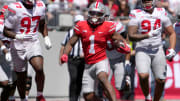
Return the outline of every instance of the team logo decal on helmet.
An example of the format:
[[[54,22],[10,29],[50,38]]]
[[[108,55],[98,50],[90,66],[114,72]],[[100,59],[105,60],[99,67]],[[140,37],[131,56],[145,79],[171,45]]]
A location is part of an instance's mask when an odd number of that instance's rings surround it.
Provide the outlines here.
[[[141,0],[142,8],[145,10],[150,10],[154,8],[155,4],[155,0]]]
[[[97,2],[94,3],[90,5],[88,12],[88,22],[93,25],[97,25],[103,23],[105,19],[105,15],[106,11],[105,6],[101,3],[97,1]]]

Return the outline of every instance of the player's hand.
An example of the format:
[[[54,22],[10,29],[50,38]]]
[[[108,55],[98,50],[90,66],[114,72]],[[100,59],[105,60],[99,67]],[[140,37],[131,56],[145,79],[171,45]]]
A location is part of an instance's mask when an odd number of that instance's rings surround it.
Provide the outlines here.
[[[68,61],[68,57],[67,54],[63,54],[60,59],[60,60],[62,64],[67,62]]]
[[[176,54],[175,50],[171,48],[172,49],[167,49],[166,54],[166,58],[167,60],[172,61],[173,58]]]
[[[21,34],[16,34],[15,37],[15,39],[19,40],[23,40],[25,37],[25,32]]]
[[[117,51],[124,54],[127,54],[131,52],[131,48],[130,45],[125,42],[119,42],[120,46],[119,44],[119,47],[116,48]]]
[[[45,36],[44,39],[45,44],[46,48],[47,49],[53,48],[52,47],[52,45],[49,37],[47,36]]]
[[[5,54],[5,58],[7,62],[11,62],[12,61],[12,57],[10,52],[8,52]]]
[[[161,28],[157,28],[156,30],[153,30],[148,33],[149,37],[157,36],[160,32]]]

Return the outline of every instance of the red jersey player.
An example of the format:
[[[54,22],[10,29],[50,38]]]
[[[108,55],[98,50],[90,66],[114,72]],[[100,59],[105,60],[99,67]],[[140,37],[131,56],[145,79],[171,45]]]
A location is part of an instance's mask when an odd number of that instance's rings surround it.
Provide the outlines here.
[[[114,90],[108,79],[109,70],[110,70],[109,62],[106,55],[106,48],[107,40],[111,38],[114,40],[125,41],[125,40],[120,34],[116,33],[115,28],[116,30],[116,26],[114,22],[104,21],[105,17],[105,7],[102,3],[96,2],[92,4],[91,4],[89,8],[87,21],[82,21],[78,22],[74,28],[75,33],[69,41],[65,47],[64,53],[62,57],[61,58],[61,62],[67,62],[68,58],[67,54],[70,52],[73,46],[80,37],[81,39],[84,53],[86,65],[85,66],[84,75],[83,73],[82,90],[83,94],[86,101],[98,101],[99,99],[95,96],[94,91],[96,81],[100,82],[103,86],[105,88],[106,94],[109,100],[112,101],[116,101],[115,91]]]

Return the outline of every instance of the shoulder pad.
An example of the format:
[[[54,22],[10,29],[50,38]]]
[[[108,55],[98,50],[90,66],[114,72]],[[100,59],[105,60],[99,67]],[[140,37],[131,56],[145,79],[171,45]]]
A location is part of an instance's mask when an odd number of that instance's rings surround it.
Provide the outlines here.
[[[136,18],[137,14],[142,12],[142,10],[140,9],[134,9],[136,10],[131,10],[131,11],[129,15],[130,18]]]
[[[162,15],[167,16],[167,13],[165,9],[163,8],[154,8],[158,11],[156,12],[161,12]]]

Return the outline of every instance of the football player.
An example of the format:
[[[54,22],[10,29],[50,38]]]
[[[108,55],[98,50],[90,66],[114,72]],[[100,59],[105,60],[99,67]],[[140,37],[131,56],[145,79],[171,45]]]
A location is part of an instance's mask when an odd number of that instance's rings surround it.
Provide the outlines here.
[[[163,91],[165,83],[166,75],[166,57],[169,61],[170,60],[174,57],[176,53],[174,50],[176,42],[176,34],[174,30],[171,22],[169,18],[168,18],[164,8],[156,8],[155,5],[155,0],[141,0],[142,8],[143,9],[136,9],[131,11],[130,16],[131,18],[128,26],[128,33],[130,40],[135,41],[137,41],[135,50],[136,50],[135,60],[138,73],[141,87],[142,90],[146,101],[152,101],[152,99],[150,94],[149,93],[149,85],[148,81],[149,77],[149,70],[152,70],[153,73],[155,78],[156,83],[155,90],[154,100],[153,101],[159,101]],[[169,34],[170,46],[166,55],[165,54],[163,50],[162,41],[161,36],[163,27]]]
[[[74,29],[75,33],[68,42],[66,46],[65,45],[64,53],[61,58],[61,62],[63,63],[68,61],[68,56],[67,56],[78,39],[81,38],[84,53],[85,61],[85,68],[83,76],[82,86],[82,90],[84,97],[86,101],[99,101],[100,99],[96,96],[95,95],[95,89],[94,91],[96,81],[99,81],[102,85],[105,90],[105,93],[107,97],[110,101],[116,101],[116,97],[115,92],[112,86],[108,80],[108,76],[110,68],[108,60],[106,54],[106,50],[107,40],[111,38],[112,38],[113,42],[115,40],[122,41],[126,44],[126,41],[120,34],[115,32],[116,26],[114,22],[110,22],[104,21],[105,19],[105,7],[102,3],[98,2],[94,2],[96,3],[91,4],[88,11],[88,19],[85,21],[80,21],[75,25]]]
[[[51,48],[51,42],[49,37],[48,36],[47,25],[45,21],[45,10],[46,8],[44,3],[40,0],[20,0],[19,2],[11,3],[8,8],[8,14],[5,20],[5,22],[4,35],[12,39],[10,47],[11,49],[13,63],[17,76],[17,86],[21,100],[26,101],[25,96],[26,85],[26,81],[27,73],[26,75],[27,68],[27,64],[28,60],[29,62],[35,70],[36,74],[35,78],[37,87],[37,95],[36,100],[39,101],[45,101],[45,99],[43,96],[44,83],[45,77],[43,67],[43,57],[41,51],[40,42],[38,38],[38,30],[43,35],[46,48],[49,49]]]

